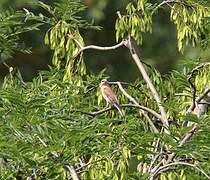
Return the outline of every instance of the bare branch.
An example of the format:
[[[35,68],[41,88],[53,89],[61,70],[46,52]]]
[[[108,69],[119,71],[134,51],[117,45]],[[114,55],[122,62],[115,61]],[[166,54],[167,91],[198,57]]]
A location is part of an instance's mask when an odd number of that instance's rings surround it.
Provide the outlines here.
[[[122,86],[121,82],[116,82],[116,83],[118,86],[121,92],[132,102],[136,105],[139,106],[138,102],[131,96],[128,94]],[[155,126],[151,119],[149,117],[145,112],[144,110],[143,113],[143,114],[147,120],[150,125],[151,129],[156,133],[160,132],[159,131]],[[160,114],[159,117],[161,117]]]
[[[122,104],[121,107],[129,107],[134,108],[141,109],[153,115],[154,116],[158,119],[162,118],[161,117],[158,113],[151,109],[144,106],[132,104]],[[93,112],[89,112],[78,110],[70,110],[73,112],[79,112],[83,114],[89,115],[94,117],[95,116],[102,114],[111,110],[115,108],[113,107],[107,107],[109,108],[105,108],[98,111]]]
[[[46,143],[37,135],[36,135],[38,139],[44,147],[48,147]]]
[[[157,118],[157,119],[161,119],[161,117],[158,113],[151,109],[147,107],[140,105],[128,104],[124,104],[120,106],[125,107],[129,107],[138,108],[143,110],[151,114]]]
[[[66,167],[70,174],[73,180],[80,180],[79,176],[76,171],[74,167],[71,165],[67,165],[64,167]]]
[[[130,86],[136,88],[136,86],[131,84],[132,83],[123,82],[119,81],[115,82],[110,82],[109,80],[109,84],[112,85],[117,85],[117,87],[119,82],[121,85],[125,85]]]
[[[150,164],[150,168],[149,166],[150,171],[151,171],[153,164],[157,161],[160,156],[162,156],[163,152],[159,152],[161,153],[156,154]],[[159,142],[159,139],[158,140]]]
[[[189,94],[187,93],[176,93],[175,96],[183,96],[191,98],[193,97]]]
[[[125,46],[130,50],[131,55],[137,66],[143,77],[143,78],[147,84],[151,92],[159,107],[161,114],[162,118],[161,119],[162,122],[164,127],[165,127],[165,132],[169,134],[170,134],[169,129],[168,131],[169,125],[166,113],[164,107],[163,108],[161,99],[156,90],[155,87],[149,77],[143,65],[143,64],[137,54],[135,50],[135,49],[132,44],[130,35],[128,35],[128,37],[127,41],[124,41]],[[121,15],[119,11],[117,13],[119,17],[120,19],[121,17]]]
[[[106,47],[99,46],[93,45],[86,46],[80,49],[78,53],[74,56],[74,59],[84,51],[88,49],[92,49],[104,51],[117,49],[118,48],[122,46],[124,46],[125,42],[125,40],[122,40],[121,42],[115,45]]]
[[[125,91],[121,84],[121,82],[116,82],[116,83],[118,86],[121,92],[132,102],[136,105],[139,105],[137,101]]]
[[[161,119],[162,122],[164,127],[166,128],[168,133],[169,133],[168,129],[169,125],[166,113],[164,107],[163,108],[161,99],[156,90],[147,73],[141,61],[138,56],[134,50],[132,50],[131,53],[132,57],[137,65],[143,77],[150,89],[152,94],[158,105],[161,113],[162,118]]]

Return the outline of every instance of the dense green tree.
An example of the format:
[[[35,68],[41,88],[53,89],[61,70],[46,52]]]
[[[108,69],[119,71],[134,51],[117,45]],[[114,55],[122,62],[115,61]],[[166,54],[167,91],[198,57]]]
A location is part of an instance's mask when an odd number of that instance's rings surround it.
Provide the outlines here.
[[[116,39],[119,43],[111,47],[85,46],[80,31],[87,28],[91,30],[100,28],[81,18],[85,7],[80,0],[62,0],[51,6],[39,1],[34,4],[42,9],[42,13],[32,13],[27,8],[18,11],[8,10],[0,14],[0,45],[1,59],[9,70],[9,74],[5,78],[0,91],[0,173],[2,179],[106,179],[188,179],[210,179],[210,168],[209,151],[210,119],[208,109],[210,101],[210,62],[200,63],[197,59],[190,60],[186,59],[180,66],[180,71],[172,71],[169,75],[162,76],[156,69],[140,60],[139,56],[136,51],[136,46],[143,43],[145,33],[152,33],[153,16],[157,16],[160,8],[166,9],[177,29],[177,46],[182,53],[188,44],[205,48],[209,47],[209,23],[210,7],[207,1],[168,0],[157,3],[144,0],[135,0],[127,4],[124,12],[118,12],[118,19],[116,16]],[[83,56],[83,52],[91,49],[104,51],[118,48],[124,48],[132,61],[137,67],[143,78],[139,78],[130,83],[122,82],[110,82],[120,101],[125,117],[121,117],[113,107],[106,107],[98,86],[101,80],[108,77],[103,71],[95,75],[88,72],[86,68]],[[7,61],[13,54],[15,50],[30,53],[30,49],[23,47],[20,36],[29,31],[39,30],[43,25],[48,25],[44,41],[52,51],[52,64],[48,71],[41,71],[31,82],[25,83],[19,71],[7,65]]]

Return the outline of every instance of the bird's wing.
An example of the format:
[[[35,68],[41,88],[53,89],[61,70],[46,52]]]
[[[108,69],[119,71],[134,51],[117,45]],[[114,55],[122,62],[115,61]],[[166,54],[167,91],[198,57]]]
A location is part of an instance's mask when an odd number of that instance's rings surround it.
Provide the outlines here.
[[[119,103],[115,94],[110,87],[104,87],[103,89],[103,93],[106,98],[107,96],[107,101],[108,99],[110,103],[114,104],[115,103],[119,104]]]

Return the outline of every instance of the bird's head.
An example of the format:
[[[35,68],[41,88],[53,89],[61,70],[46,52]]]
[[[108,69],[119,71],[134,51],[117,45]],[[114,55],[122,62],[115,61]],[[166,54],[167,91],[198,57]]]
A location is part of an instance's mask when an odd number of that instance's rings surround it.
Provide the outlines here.
[[[102,79],[104,80],[101,80],[100,85],[100,87],[109,85],[108,81],[106,79]]]

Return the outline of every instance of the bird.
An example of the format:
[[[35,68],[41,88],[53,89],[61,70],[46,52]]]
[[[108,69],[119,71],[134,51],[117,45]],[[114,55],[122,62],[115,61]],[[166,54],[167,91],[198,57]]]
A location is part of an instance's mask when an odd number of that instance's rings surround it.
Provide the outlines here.
[[[100,86],[101,93],[103,97],[106,101],[108,107],[108,104],[110,104],[116,108],[119,112],[122,117],[124,116],[122,111],[121,108],[121,107],[115,93],[114,93],[109,84],[107,80],[105,79],[103,79],[100,83],[99,87]]]

